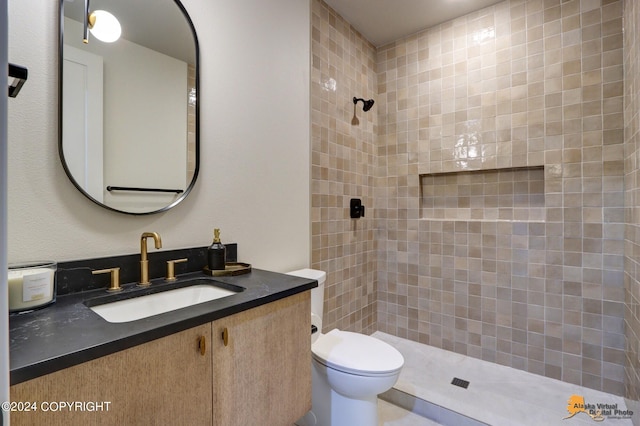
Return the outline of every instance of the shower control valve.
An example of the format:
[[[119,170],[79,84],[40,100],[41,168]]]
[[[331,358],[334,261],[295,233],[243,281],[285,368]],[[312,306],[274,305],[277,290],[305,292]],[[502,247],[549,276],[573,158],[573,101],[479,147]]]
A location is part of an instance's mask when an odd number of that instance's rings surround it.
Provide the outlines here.
[[[365,215],[365,206],[363,206],[361,200],[355,198],[350,200],[350,217],[353,218],[357,218],[364,217]]]

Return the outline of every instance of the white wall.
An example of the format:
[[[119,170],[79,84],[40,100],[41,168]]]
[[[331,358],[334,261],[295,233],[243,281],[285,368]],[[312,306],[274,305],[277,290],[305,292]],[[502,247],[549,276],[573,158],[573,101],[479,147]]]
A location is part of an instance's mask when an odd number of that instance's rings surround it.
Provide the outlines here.
[[[64,173],[57,154],[58,1],[9,0],[9,49],[11,60],[29,67],[29,82],[9,107],[8,249],[9,261],[40,259],[68,260],[138,252],[141,231],[158,231],[161,235],[165,249],[211,244],[213,227],[221,227],[223,241],[239,243],[239,259],[260,268],[283,271],[308,265],[310,255],[309,208],[309,79],[310,32],[309,2],[296,0],[239,0],[182,0],[193,20],[199,37],[201,58],[201,173],[195,188],[183,203],[163,214],[135,217],[107,211],[90,202],[73,187]],[[146,164],[151,173],[154,165]]]

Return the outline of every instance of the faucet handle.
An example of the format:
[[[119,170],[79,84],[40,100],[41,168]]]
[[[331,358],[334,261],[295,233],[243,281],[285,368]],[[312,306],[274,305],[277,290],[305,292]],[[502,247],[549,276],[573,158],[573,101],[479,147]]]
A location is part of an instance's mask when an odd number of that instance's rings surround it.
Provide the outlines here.
[[[110,287],[106,290],[109,292],[117,292],[123,290],[120,286],[120,267],[113,267],[115,268],[110,268],[98,270],[93,270],[92,273],[93,275],[110,273]]]
[[[178,278],[175,277],[175,265],[176,263],[180,263],[187,262],[188,258],[181,258],[183,259],[179,259],[171,260],[167,261],[167,268],[166,281],[174,281]]]

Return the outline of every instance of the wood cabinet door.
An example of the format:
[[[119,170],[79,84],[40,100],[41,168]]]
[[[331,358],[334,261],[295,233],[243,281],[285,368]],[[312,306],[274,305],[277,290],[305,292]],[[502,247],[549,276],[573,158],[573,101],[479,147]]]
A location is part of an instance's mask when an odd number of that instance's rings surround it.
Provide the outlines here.
[[[211,323],[200,326],[28,381],[12,386],[9,392],[12,402],[35,402],[36,411],[10,412],[12,425],[143,425],[210,425],[212,420],[212,369],[210,345]],[[206,352],[201,354],[199,340],[203,335],[206,339]],[[109,402],[107,410],[103,404],[100,410],[91,403]],[[62,402],[76,404],[70,409],[61,407]]]
[[[214,425],[227,426],[267,425],[272,426],[291,425],[311,409],[311,358],[310,331],[311,325],[310,302],[310,290],[296,295],[212,322],[213,332],[214,407],[213,411]],[[223,337],[226,328],[227,345],[225,346]]]

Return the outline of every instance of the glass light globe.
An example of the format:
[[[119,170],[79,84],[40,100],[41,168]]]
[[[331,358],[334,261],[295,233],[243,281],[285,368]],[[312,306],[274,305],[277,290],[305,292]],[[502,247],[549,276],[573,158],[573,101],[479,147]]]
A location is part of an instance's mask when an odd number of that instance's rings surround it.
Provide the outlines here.
[[[119,39],[121,32],[121,26],[115,15],[103,10],[96,10],[91,13],[89,20],[91,24],[90,29],[91,32],[98,40],[109,43],[114,42]]]

